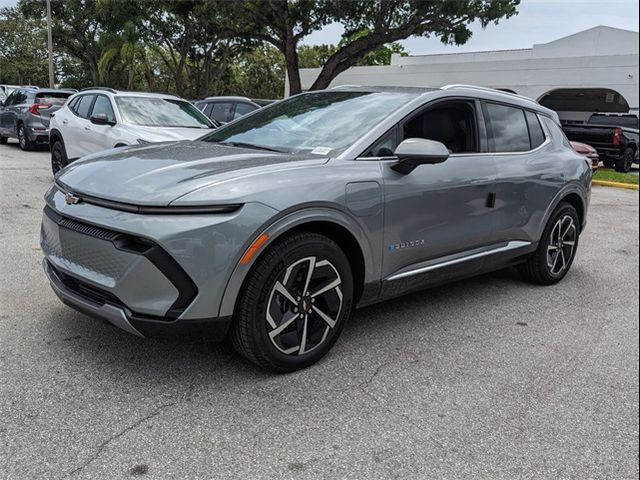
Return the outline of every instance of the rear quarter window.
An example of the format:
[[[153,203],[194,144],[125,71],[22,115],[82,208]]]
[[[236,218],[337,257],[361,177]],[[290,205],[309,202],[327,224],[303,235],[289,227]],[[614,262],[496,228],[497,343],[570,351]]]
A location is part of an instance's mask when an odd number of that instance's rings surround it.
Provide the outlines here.
[[[540,123],[538,116],[534,113],[530,111],[525,112],[531,143],[531,148],[533,149],[537,148],[542,145],[545,141],[545,136]]]

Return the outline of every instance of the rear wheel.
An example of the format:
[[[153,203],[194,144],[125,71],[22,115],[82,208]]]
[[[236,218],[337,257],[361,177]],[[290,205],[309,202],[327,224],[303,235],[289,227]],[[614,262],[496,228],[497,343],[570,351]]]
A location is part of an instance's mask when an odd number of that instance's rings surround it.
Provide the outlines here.
[[[352,272],[347,258],[337,244],[328,238],[314,233],[300,232],[286,237],[271,246],[256,262],[245,282],[237,304],[231,335],[232,342],[239,353],[262,368],[277,372],[290,372],[309,366],[321,359],[331,348],[336,341],[351,311],[353,291]]]
[[[615,164],[615,171],[623,173],[627,173],[631,170],[635,156],[634,150],[630,147],[625,150],[625,151],[621,158],[618,159]]]
[[[64,146],[60,140],[56,140],[51,148],[51,160],[52,172],[55,176],[61,169],[68,165],[68,161],[64,147]]]
[[[33,144],[28,138],[26,129],[24,124],[18,124],[18,139],[20,148],[25,151],[33,150]]]
[[[0,144],[4,144],[3,145],[8,143],[8,138],[0,135]]]
[[[552,285],[562,280],[569,270],[574,260],[578,245],[580,224],[578,215],[575,208],[570,204],[562,202],[551,217],[544,231],[537,250],[529,255],[526,262],[519,267],[520,272],[527,280],[540,285]]]

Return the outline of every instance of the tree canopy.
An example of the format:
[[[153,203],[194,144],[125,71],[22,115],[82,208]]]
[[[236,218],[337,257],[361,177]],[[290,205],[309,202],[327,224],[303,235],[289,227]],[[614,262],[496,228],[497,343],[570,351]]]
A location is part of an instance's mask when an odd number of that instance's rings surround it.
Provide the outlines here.
[[[301,92],[300,68],[318,67],[321,71],[310,89],[327,88],[336,76],[353,66],[390,64],[392,54],[407,54],[399,41],[414,36],[439,38],[443,43],[464,44],[471,36],[470,25],[475,22],[485,27],[517,13],[518,0],[152,0],[52,0],[52,9],[56,78],[60,85],[74,87],[100,85],[128,89],[170,91],[191,99],[224,93],[266,98],[280,97],[283,93],[285,73],[292,94]],[[0,9],[0,80],[9,83],[46,83],[46,47],[45,0],[19,0],[18,7]],[[334,22],[344,26],[344,35],[336,45],[306,45],[306,38]]]

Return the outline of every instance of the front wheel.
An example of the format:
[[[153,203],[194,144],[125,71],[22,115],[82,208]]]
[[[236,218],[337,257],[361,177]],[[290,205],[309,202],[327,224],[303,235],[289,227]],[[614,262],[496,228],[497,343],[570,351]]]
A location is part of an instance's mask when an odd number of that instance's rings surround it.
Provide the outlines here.
[[[68,161],[64,147],[61,141],[56,141],[51,148],[51,160],[52,172],[54,176],[63,168],[68,165]]]
[[[349,261],[338,245],[326,236],[308,232],[299,232],[281,239],[268,248],[255,263],[244,284],[237,303],[231,334],[231,339],[236,350],[249,360],[261,367],[276,372],[289,372],[307,367],[321,359],[331,348],[336,341],[351,311],[353,299],[353,280]]]
[[[539,285],[550,285],[555,284],[562,280],[572,266],[578,246],[580,229],[579,218],[576,210],[572,205],[562,202],[551,217],[544,231],[536,251],[529,255],[525,263],[519,266],[520,273],[528,280]]]
[[[8,143],[8,138],[4,136],[0,135],[0,144],[4,145]]]
[[[634,150],[630,147],[625,150],[623,155],[616,161],[615,168],[616,171],[622,173],[627,173],[631,170],[635,156]]]

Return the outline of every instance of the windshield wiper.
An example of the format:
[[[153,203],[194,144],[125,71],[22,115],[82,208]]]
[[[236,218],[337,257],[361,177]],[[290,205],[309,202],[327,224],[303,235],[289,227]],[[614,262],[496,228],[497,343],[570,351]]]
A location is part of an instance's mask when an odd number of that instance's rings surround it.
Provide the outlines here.
[[[227,145],[237,147],[243,147],[248,148],[268,151],[282,153],[289,153],[288,151],[271,147],[269,147],[242,142],[216,142],[222,145]]]

